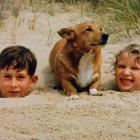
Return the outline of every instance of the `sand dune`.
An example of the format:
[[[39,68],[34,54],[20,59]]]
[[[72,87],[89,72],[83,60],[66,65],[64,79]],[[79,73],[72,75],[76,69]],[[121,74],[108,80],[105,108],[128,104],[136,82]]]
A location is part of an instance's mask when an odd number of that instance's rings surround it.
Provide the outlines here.
[[[56,32],[60,28],[73,25],[87,20],[92,20],[90,17],[82,16],[78,13],[67,12],[67,13],[56,14],[54,17],[46,14],[40,14],[38,19],[35,24],[35,28],[33,31],[29,29],[32,24],[31,20],[32,14],[30,13],[22,13],[18,20],[19,25],[15,27],[13,17],[7,19],[6,26],[0,32],[0,49],[1,49],[14,43],[17,44],[24,45],[32,50],[36,55],[38,59],[38,64],[37,73],[39,76],[39,82],[38,82],[35,90],[28,96],[24,98],[10,99],[12,98],[0,98],[0,120],[1,124],[0,131],[0,140],[78,140],[128,140],[140,140],[140,95],[139,91],[131,92],[127,93],[123,92],[118,92],[112,89],[114,84],[113,69],[114,55],[122,48],[131,43],[140,43],[139,36],[135,36],[131,41],[126,39],[120,42],[114,44],[111,35],[109,42],[103,50],[103,60],[102,71],[103,91],[101,91],[104,96],[89,96],[85,94],[81,94],[79,100],[68,100],[67,96],[63,95],[61,91],[54,90],[51,88],[55,83],[52,75],[48,67],[48,56],[51,49],[54,44],[59,38]]]

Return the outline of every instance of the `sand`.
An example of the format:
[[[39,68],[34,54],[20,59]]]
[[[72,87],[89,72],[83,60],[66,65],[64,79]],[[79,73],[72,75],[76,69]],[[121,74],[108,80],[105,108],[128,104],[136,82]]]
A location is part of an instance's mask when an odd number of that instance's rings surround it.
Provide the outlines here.
[[[34,15],[28,12],[23,12],[16,20],[10,16],[5,22],[5,27],[0,30],[0,50],[10,45],[15,44],[23,45],[31,49],[36,54],[38,61],[37,73],[39,76],[39,80],[36,86],[36,89],[29,95],[24,98],[0,98],[0,140],[78,140],[76,139],[83,140],[140,140],[140,92],[136,91],[127,93],[125,92],[118,92],[112,89],[114,84],[113,65],[116,53],[121,49],[131,43],[140,43],[139,36],[135,36],[130,39],[123,39],[120,41],[113,41],[114,36],[110,36],[108,44],[104,47],[103,52],[102,79],[103,87],[102,96],[91,96],[84,94],[80,94],[80,100],[68,100],[68,97],[61,91],[52,89],[53,85],[55,85],[55,80],[48,66],[48,59],[49,53],[52,47],[59,38],[57,32],[60,28],[70,26],[85,21],[93,20],[94,17],[82,16],[77,12],[58,13],[53,16],[45,14],[38,13]],[[30,30],[30,28],[34,28],[34,30]]]

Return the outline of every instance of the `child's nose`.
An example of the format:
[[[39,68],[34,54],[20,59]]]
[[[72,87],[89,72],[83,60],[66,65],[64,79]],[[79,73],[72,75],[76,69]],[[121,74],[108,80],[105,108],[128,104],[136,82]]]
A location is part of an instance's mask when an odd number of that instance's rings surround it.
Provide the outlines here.
[[[12,87],[16,87],[17,86],[17,82],[16,78],[12,78],[11,83],[11,84]]]
[[[126,76],[131,74],[131,70],[129,68],[125,68],[127,69],[124,69],[123,74],[126,75]]]

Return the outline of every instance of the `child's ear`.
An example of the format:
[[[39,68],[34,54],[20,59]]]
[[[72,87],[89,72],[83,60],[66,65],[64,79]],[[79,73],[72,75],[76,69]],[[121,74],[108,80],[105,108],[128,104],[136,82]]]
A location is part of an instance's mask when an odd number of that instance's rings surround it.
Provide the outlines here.
[[[32,89],[37,82],[38,80],[38,76],[37,75],[33,75],[31,78],[30,90],[31,89]]]
[[[33,75],[31,78],[33,84],[35,84],[38,80],[38,76],[37,75]]]

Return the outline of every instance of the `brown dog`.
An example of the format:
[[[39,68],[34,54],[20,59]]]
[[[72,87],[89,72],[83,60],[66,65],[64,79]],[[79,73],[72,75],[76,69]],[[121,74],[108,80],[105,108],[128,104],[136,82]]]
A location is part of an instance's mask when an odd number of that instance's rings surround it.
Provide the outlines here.
[[[57,33],[63,38],[57,42],[53,48],[50,54],[49,61],[51,67],[55,74],[55,76],[60,83],[66,94],[72,98],[78,98],[77,89],[84,89],[88,88],[89,90],[90,95],[97,95],[97,90],[99,90],[101,82],[101,47],[103,47],[107,42],[109,35],[102,32],[102,29],[97,23],[93,22],[86,22],[78,25],[74,27],[67,28],[63,28]]]

